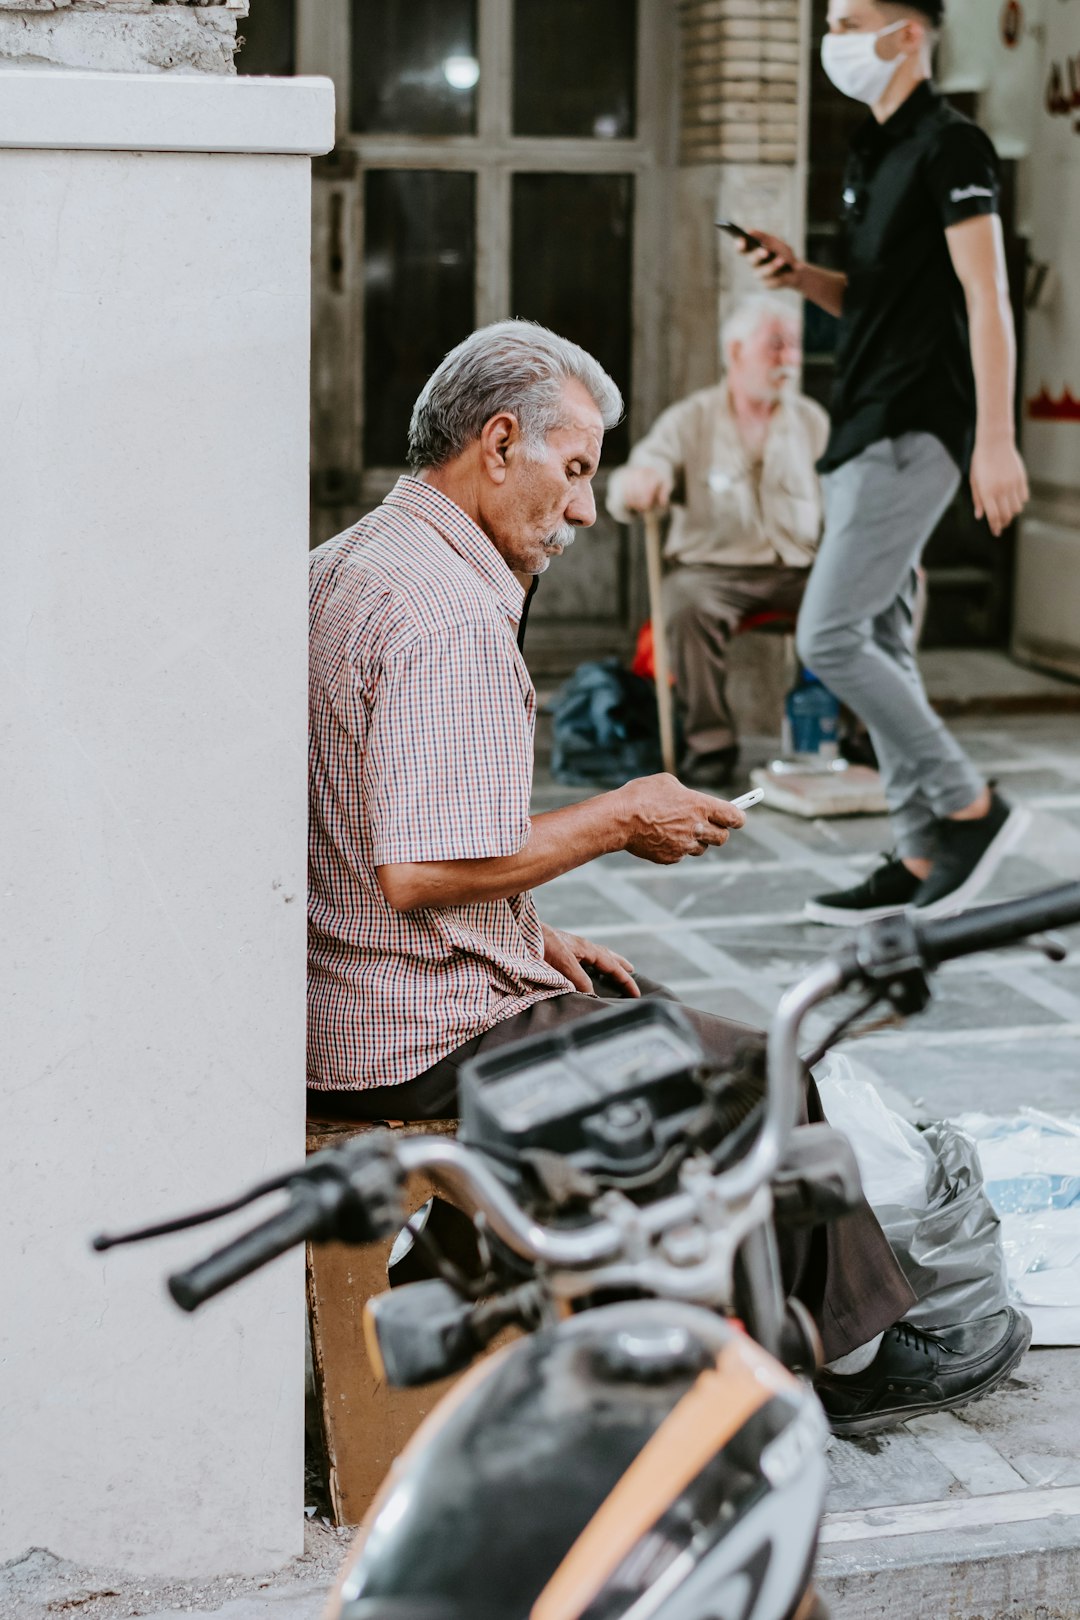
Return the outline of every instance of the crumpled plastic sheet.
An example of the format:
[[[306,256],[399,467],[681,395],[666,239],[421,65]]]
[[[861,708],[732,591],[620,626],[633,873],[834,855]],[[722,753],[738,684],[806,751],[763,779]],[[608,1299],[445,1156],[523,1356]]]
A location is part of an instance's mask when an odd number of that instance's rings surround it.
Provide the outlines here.
[[[964,1115],[959,1122],[978,1142],[989,1194],[1000,1214],[1011,1297],[1032,1317],[1036,1344],[1080,1344],[1080,1122],[1024,1106],[1013,1116]]]

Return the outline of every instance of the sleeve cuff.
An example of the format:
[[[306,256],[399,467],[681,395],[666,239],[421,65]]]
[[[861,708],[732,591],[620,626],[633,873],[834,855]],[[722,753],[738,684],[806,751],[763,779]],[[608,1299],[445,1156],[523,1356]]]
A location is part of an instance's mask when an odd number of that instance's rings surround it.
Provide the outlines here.
[[[528,840],[529,830],[527,828],[518,840],[480,839],[474,836],[464,837],[439,836],[436,831],[430,836],[403,836],[385,840],[376,840],[372,847],[372,861],[374,866],[507,858],[520,854]]]
[[[1000,211],[997,195],[990,197],[981,193],[958,198],[950,198],[944,209],[945,226],[947,228],[973,218],[997,215]]]

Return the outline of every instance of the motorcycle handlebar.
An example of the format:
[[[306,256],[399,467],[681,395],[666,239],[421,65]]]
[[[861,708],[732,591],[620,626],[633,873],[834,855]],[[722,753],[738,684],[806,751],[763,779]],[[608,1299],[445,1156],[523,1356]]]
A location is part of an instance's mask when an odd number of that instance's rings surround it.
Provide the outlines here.
[[[918,937],[928,965],[935,966],[943,962],[1018,942],[1027,937],[1080,921],[1080,882],[1073,882],[1037,894],[985,907],[950,918],[917,925]]]
[[[526,1261],[555,1268],[580,1268],[616,1259],[626,1238],[617,1222],[603,1217],[576,1229],[549,1228],[533,1220],[491,1169],[482,1154],[459,1142],[417,1136],[394,1141],[385,1132],[356,1143],[324,1153],[288,1182],[290,1201],[287,1207],[196,1265],[169,1278],[169,1290],[177,1304],[189,1312],[301,1241],[344,1237],[346,1241],[366,1241],[394,1229],[385,1180],[364,1174],[382,1159],[396,1166],[398,1175],[421,1171],[471,1213],[483,1215],[495,1234]],[[712,1178],[711,1193],[718,1202],[746,1199],[774,1173],[796,1113],[799,1065],[797,1037],[808,1011],[862,975],[857,944],[839,958],[824,961],[782,997],[771,1027],[768,1052],[768,1104],[759,1137],[745,1158]],[[909,935],[927,967],[1080,921],[1080,881],[941,921],[911,922]],[[682,1189],[637,1211],[640,1233],[654,1237],[694,1217],[695,1196]],[[351,1198],[352,1217],[347,1222],[344,1209]]]
[[[178,1306],[189,1312],[301,1242],[332,1236],[341,1196],[325,1181],[306,1183],[298,1176],[289,1183],[290,1200],[286,1207],[186,1270],[168,1276],[168,1290]]]

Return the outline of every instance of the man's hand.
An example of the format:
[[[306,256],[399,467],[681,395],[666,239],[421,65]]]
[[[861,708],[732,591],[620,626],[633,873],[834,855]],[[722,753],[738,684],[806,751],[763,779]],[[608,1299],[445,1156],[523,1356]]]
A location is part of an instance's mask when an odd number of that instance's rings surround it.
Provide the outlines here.
[[[741,828],[745,823],[744,813],[728,802],[685,787],[674,776],[665,773],[629,782],[614,795],[629,823],[626,839],[622,846],[634,855],[658,864],[673,864],[688,856],[701,856],[709,848],[724,845],[731,829]]]
[[[645,466],[627,466],[621,476],[621,496],[623,505],[630,511],[643,513],[656,509],[664,509],[669,505],[673,487],[672,478],[657,469]]]
[[[972,462],[970,478],[976,519],[985,517],[994,536],[998,537],[1023,510],[1029,498],[1028,480],[1024,463],[1010,436],[997,444],[976,441]]]
[[[737,245],[739,252],[748,259],[759,281],[770,291],[795,291],[837,318],[842,314],[847,281],[845,274],[806,263],[789,243],[755,227],[752,234],[763,244],[762,248],[750,249],[740,241]]]
[[[790,289],[798,290],[798,277],[803,265],[793,247],[779,238],[755,228],[752,234],[763,244],[762,248],[751,249],[741,238],[737,242],[737,250],[749,259],[754,272],[765,287],[771,290]]]
[[[619,983],[630,998],[640,997],[640,990],[632,976],[632,964],[623,957],[601,945],[594,944],[576,935],[542,924],[545,960],[574,984],[576,989],[587,994],[593,993],[592,981],[584,970],[583,963],[593,967]]]

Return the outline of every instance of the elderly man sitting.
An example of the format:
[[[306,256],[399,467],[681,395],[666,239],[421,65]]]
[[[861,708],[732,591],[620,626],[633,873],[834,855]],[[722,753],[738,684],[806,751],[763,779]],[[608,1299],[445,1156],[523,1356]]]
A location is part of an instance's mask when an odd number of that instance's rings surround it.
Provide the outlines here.
[[[472,1054],[588,1016],[613,997],[663,992],[610,950],[540,923],[531,889],[604,853],[621,850],[667,864],[723,844],[745,819],[734,806],[661,775],[544,815],[530,816],[535,694],[516,640],[525,596],[517,575],[538,576],[596,516],[592,492],[604,431],[621,416],[622,398],[600,366],[582,350],[538,326],[507,321],[474,334],[446,357],[417,400],[409,436],[412,470],[372,514],[313,553],[311,564],[309,1011],[309,1085],[314,1102],[359,1119],[423,1119],[457,1114],[457,1071]],[[930,1401],[953,1405],[1000,1382],[1025,1347],[1014,1313],[958,1329],[963,1347],[896,1326],[912,1296],[866,1204],[825,1231],[787,1235],[782,1256],[788,1286],[816,1317],[828,1357],[850,1357],[821,1390],[839,1426],[883,1427],[902,1418],[892,1385],[938,1389]],[[743,1027],[687,1008],[707,1054],[717,1067],[730,1061]],[[820,1104],[810,1081],[806,1112],[820,1118]]]
[[[696,393],[666,410],[632,453],[628,465],[612,473],[606,505],[617,521],[627,522],[631,514],[674,507],[665,553],[672,565],[664,582],[664,603],[685,751],[678,774],[690,785],[721,788],[731,784],[738,758],[735,724],[725,694],[727,642],[743,617],[763,611],[797,614],[823,522],[816,463],[829,436],[826,412],[795,389],[802,354],[798,312],[778,296],[758,296],[743,302],[722,330],[727,372],[722,384]]]

